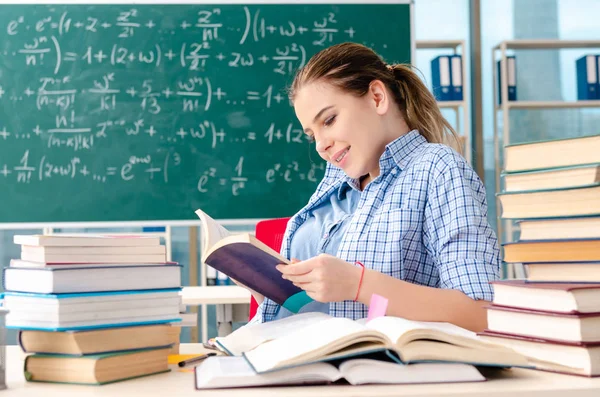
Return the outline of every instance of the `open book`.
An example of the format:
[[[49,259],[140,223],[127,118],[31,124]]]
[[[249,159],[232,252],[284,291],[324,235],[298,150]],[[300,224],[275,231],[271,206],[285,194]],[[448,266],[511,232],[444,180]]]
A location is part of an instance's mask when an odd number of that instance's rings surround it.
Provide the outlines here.
[[[312,301],[303,290],[295,286],[291,281],[283,279],[280,272],[275,268],[279,264],[290,264],[289,260],[285,258],[250,234],[232,234],[200,209],[196,212],[202,223],[203,262],[233,279],[279,304],[295,314],[306,304]]]
[[[224,350],[234,355],[242,354],[257,374],[316,362],[343,359],[384,351],[393,359],[401,363],[411,363],[427,361],[454,362],[493,366],[529,366],[527,359],[522,355],[509,348],[483,340],[470,331],[448,323],[412,321],[397,317],[379,317],[369,321],[361,320],[354,321],[346,318],[337,318],[321,313],[306,313],[263,324],[252,324],[242,328],[226,337],[217,339],[217,344]]]
[[[353,385],[373,383],[392,384],[460,382],[485,381],[484,377],[471,365],[455,363],[428,363],[409,365],[399,365],[395,363],[368,359],[357,359],[345,361],[337,368],[332,364],[321,362],[264,374],[256,374],[242,357],[218,357],[211,357],[195,368],[195,389],[227,388],[257,386],[293,384],[313,384],[334,382],[343,378],[349,383]]]

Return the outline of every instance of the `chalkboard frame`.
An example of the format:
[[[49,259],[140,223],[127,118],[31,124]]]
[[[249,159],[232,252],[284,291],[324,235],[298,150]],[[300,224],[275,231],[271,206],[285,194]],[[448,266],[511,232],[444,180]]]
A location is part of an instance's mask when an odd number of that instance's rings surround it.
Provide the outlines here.
[[[200,226],[200,220],[166,220],[97,221],[53,222],[0,222],[0,230],[38,229],[57,228],[112,228],[165,226],[174,227],[191,227]],[[292,4],[296,5],[313,4],[396,4],[409,6],[410,33],[410,45],[411,63],[416,59],[416,48],[414,16],[414,0],[330,0],[326,1],[320,0],[280,0],[276,1],[264,0],[217,0],[221,4]],[[216,0],[180,0],[173,2],[148,0],[144,1],[133,1],[111,0],[101,4],[117,4],[122,5],[133,4],[137,5],[164,4],[193,5],[214,4]],[[219,223],[225,226],[250,226],[259,222],[263,218],[237,218],[233,219],[219,218]],[[55,3],[65,5],[81,5],[86,3],[76,0],[65,0]],[[33,4],[49,4],[46,2],[25,0],[18,5]],[[190,208],[190,214],[197,209]],[[4,4],[5,8],[11,4]]]

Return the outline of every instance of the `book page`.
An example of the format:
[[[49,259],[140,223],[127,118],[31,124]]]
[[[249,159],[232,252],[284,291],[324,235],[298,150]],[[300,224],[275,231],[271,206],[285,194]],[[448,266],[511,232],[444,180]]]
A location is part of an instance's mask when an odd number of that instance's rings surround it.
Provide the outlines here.
[[[277,339],[267,342],[244,354],[246,358],[258,373],[295,365],[317,361],[327,355],[338,351],[351,345],[362,342],[378,342],[380,347],[385,337],[377,332],[346,318],[338,318],[332,317],[325,320],[308,325]]]
[[[197,389],[208,388],[219,388],[285,384],[317,383],[332,382],[338,380],[341,376],[339,372],[333,365],[324,363],[317,363],[301,367],[264,374],[256,374],[247,362],[243,357],[210,357],[198,366],[195,371],[196,385]]]
[[[385,334],[396,344],[404,336],[410,333],[414,334],[418,333],[433,339],[432,336],[441,335],[443,341],[449,338],[443,338],[444,334],[451,338],[453,336],[470,339],[474,341],[480,341],[475,333],[452,324],[443,322],[422,322],[409,320],[398,317],[383,316],[373,319],[366,324],[366,327],[377,330]],[[416,337],[410,339],[418,339]]]
[[[233,234],[227,230],[216,221],[201,210],[199,209],[195,211],[195,212],[200,219],[202,224],[201,232],[202,234],[202,252],[205,253],[214,245],[219,241],[224,238]]]
[[[240,328],[226,337],[217,337],[216,342],[228,352],[233,355],[240,355],[253,349],[261,344],[284,336],[303,327],[323,321],[331,318],[328,314],[317,312],[304,313],[269,322],[257,324],[251,324]]]

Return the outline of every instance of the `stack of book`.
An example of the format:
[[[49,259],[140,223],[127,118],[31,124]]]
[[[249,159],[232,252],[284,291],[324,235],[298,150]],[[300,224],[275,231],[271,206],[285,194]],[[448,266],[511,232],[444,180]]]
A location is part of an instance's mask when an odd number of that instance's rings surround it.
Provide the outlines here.
[[[111,236],[91,235],[82,236],[58,235],[16,235],[13,242],[21,245],[21,258],[12,260],[9,267],[4,269],[5,306],[10,311],[6,320],[7,327],[19,329],[19,342],[25,353],[32,353],[25,360],[25,375],[27,380],[66,383],[101,384],[168,371],[168,355],[175,340],[171,323],[179,321],[181,278],[179,264],[166,262],[165,248],[158,237]]]
[[[504,244],[504,261],[511,265],[523,264],[525,280],[507,280],[493,283],[495,295],[492,306],[488,310],[488,329],[483,336],[511,347],[531,357],[539,369],[590,376],[600,376],[600,136],[584,137],[511,146],[506,148],[505,179],[505,191],[500,196],[503,218],[520,220],[521,235],[518,241]]]

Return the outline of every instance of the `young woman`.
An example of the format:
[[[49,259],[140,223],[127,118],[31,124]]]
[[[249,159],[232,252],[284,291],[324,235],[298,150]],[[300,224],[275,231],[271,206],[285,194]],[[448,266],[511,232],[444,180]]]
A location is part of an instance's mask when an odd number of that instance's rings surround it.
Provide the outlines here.
[[[321,50],[298,72],[290,92],[296,114],[307,135],[315,141],[318,154],[328,162],[325,175],[307,205],[289,221],[282,249],[282,255],[295,259],[293,265],[279,265],[282,276],[307,292],[316,301],[304,307],[303,311],[319,311],[355,319],[366,317],[371,296],[375,293],[389,299],[387,314],[415,320],[448,322],[476,331],[486,327],[486,306],[494,294],[488,282],[498,278],[500,261],[497,239],[488,223],[484,185],[463,157],[444,143],[456,141],[456,133],[443,117],[434,98],[420,79],[407,65],[388,65],[373,51],[359,44],[345,43]],[[292,314],[253,291],[260,306],[253,321],[268,321]]]

